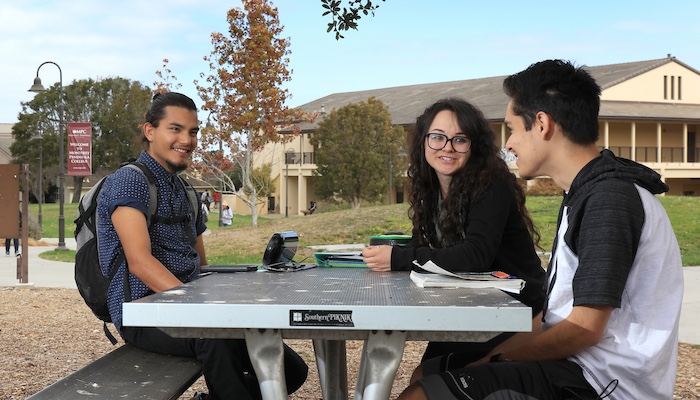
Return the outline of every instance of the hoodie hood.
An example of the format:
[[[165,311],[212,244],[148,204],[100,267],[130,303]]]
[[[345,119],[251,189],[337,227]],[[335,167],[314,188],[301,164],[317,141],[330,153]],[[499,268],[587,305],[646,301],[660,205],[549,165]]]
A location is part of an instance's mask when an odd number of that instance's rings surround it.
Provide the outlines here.
[[[609,150],[606,149],[601,152],[601,157],[598,157],[591,161],[581,170],[572,183],[572,185],[567,197],[566,203],[571,204],[575,203],[578,197],[586,194],[593,185],[601,180],[610,179],[617,179],[636,184],[644,188],[653,194],[665,193],[669,190],[669,186],[661,181],[660,175],[652,169],[631,160],[617,157]]]

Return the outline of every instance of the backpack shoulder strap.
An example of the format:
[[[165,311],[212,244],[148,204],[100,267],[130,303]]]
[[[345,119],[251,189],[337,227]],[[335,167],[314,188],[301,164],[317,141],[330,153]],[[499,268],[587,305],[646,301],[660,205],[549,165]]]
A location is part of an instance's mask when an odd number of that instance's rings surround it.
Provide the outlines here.
[[[178,174],[178,178],[182,185],[185,190],[186,195],[190,204],[191,210],[192,212],[191,217],[193,217],[196,225],[197,217],[201,210],[200,200],[199,200],[195,190],[191,185],[191,184],[184,179]],[[193,247],[196,242],[196,231],[194,232],[187,229],[186,232],[188,237]]]
[[[94,235],[96,231],[96,227],[91,218],[96,212],[97,204],[97,197],[99,194],[106,178],[104,177],[99,180],[81,199],[78,206],[78,217],[73,221],[76,225],[75,237],[77,238],[84,226],[87,226],[88,228]]]
[[[179,175],[178,174],[178,178],[182,184],[184,188],[189,201],[195,222],[201,209],[200,202],[197,197],[196,191],[189,182],[188,182]]]
[[[148,208],[147,221],[147,226],[150,227],[156,215],[158,206],[158,198],[156,182],[155,178],[149,168],[143,163],[138,161],[137,161],[136,161],[122,165],[125,167],[128,167],[140,171],[144,175],[147,181],[149,189],[150,199]]]

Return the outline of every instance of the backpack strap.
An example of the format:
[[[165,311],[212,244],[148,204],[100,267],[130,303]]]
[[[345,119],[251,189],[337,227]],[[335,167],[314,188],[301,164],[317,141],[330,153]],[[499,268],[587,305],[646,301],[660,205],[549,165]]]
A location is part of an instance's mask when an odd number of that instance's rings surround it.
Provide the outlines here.
[[[144,163],[137,161],[124,164],[123,166],[138,170],[142,172],[146,179],[148,184],[150,199],[148,208],[148,212],[146,216],[147,220],[147,226],[149,229],[156,218],[158,203],[157,184],[154,176],[148,167]]]
[[[76,225],[76,229],[74,234],[76,239],[83,228],[88,228],[90,232],[97,233],[97,226],[90,220],[90,216],[96,214],[97,202],[97,197],[99,194],[106,178],[103,178],[98,181],[95,188],[90,190],[93,192],[93,196],[89,206],[85,209],[83,201],[81,200],[78,205],[78,217],[73,221]]]
[[[199,200],[195,190],[189,182],[188,182],[179,175],[178,174],[178,179],[182,185],[184,189],[190,205],[191,210],[191,214],[196,222],[201,209]],[[193,232],[188,229],[187,234],[192,246],[194,246],[196,242],[196,232],[197,231]]]
[[[199,200],[197,199],[197,195],[195,190],[190,183],[178,175],[178,178],[182,184],[185,189],[195,220],[196,220],[201,209]]]

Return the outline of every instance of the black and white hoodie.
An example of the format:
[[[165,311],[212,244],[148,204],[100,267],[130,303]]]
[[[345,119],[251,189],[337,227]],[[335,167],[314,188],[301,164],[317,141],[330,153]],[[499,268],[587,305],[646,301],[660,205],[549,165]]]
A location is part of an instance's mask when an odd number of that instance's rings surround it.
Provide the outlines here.
[[[618,384],[609,399],[672,399],[676,370],[678,329],[683,290],[683,274],[679,246],[665,210],[655,196],[669,189],[656,172],[635,162],[615,157],[611,151],[604,150],[601,157],[594,159],[579,172],[564,198],[559,218],[558,232],[548,273],[546,313],[543,324],[544,330],[564,320],[575,305],[602,305],[614,308],[602,338],[598,344],[570,358],[581,366],[589,383],[601,393],[615,379]]]

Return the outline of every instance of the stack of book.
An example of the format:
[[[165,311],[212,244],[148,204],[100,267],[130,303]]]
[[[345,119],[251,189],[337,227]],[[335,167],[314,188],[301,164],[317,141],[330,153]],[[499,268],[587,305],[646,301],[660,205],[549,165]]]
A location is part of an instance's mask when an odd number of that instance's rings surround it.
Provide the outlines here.
[[[321,267],[366,267],[361,252],[321,252],[315,253],[315,257],[320,268]]]
[[[424,288],[495,288],[512,293],[519,294],[525,284],[523,280],[500,271],[457,273],[453,273],[446,270],[429,261],[422,265],[415,261],[415,265],[428,272],[424,273],[413,271],[409,274],[411,279],[417,286]]]

